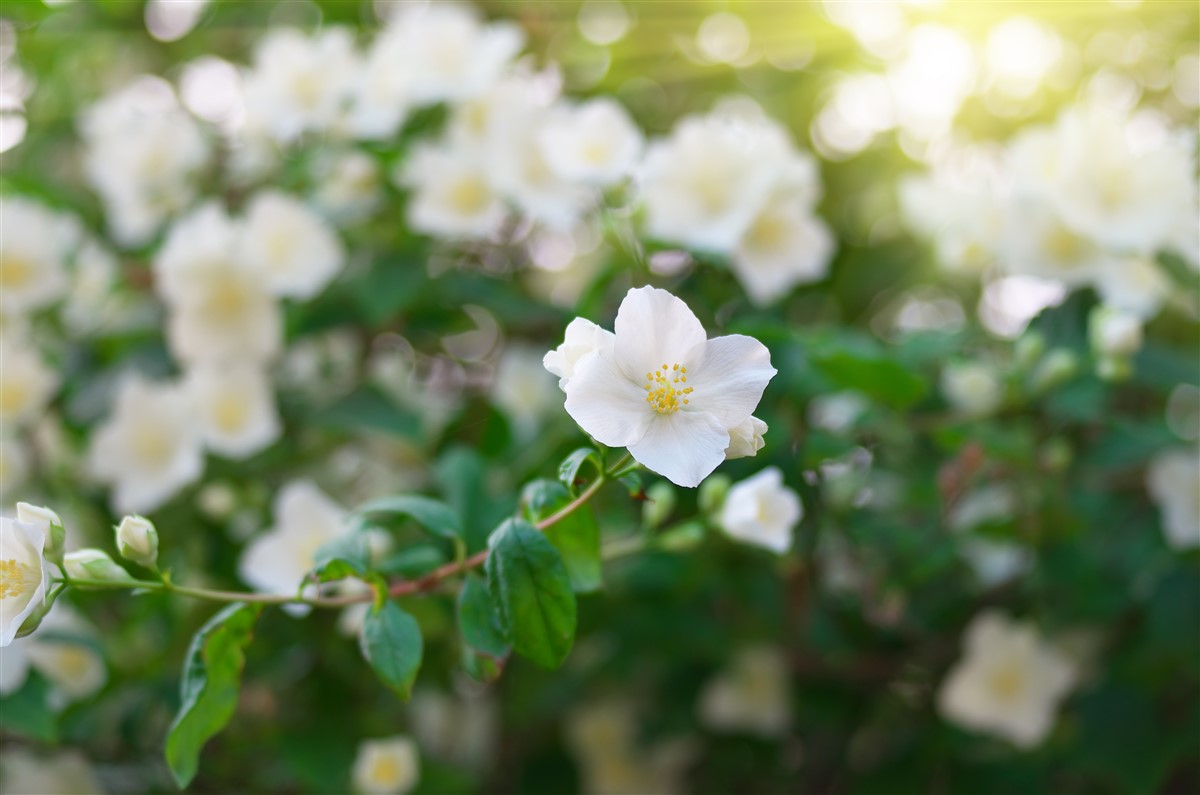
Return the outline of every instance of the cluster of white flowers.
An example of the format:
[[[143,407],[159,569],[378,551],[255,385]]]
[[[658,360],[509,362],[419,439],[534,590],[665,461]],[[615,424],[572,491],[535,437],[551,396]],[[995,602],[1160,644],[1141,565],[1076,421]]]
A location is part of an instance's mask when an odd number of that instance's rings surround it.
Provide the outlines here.
[[[579,317],[567,327],[564,343],[544,357],[545,368],[558,377],[566,395],[565,408],[574,420],[599,442],[610,447],[626,447],[638,463],[681,486],[695,487],[727,458],[756,454],[767,426],[752,415],[775,372],[765,345],[752,338],[736,334],[708,339],[698,319],[682,300],[663,290],[645,287],[629,290],[618,310],[613,333]]]
[[[1133,118],[1094,102],[1065,110],[1054,125],[1027,127],[996,158],[979,151],[924,176],[910,178],[901,184],[901,206],[912,229],[934,241],[940,263],[952,271],[1030,276],[1072,287],[1093,286],[1109,306],[1142,319],[1153,317],[1170,297],[1169,280],[1153,260],[1157,253],[1170,250],[1200,268],[1200,242],[1195,221],[1198,213],[1192,134],[1167,130],[1159,119],[1142,114]]]

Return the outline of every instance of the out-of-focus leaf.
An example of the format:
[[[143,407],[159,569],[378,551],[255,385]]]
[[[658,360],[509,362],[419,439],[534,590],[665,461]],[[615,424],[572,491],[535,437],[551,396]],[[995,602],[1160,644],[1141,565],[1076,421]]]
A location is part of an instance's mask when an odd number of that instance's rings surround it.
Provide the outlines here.
[[[544,533],[561,555],[570,577],[573,588],[577,593],[595,591],[602,587],[602,566],[600,554],[600,530],[590,506],[583,505],[545,529]],[[531,524],[553,515],[572,501],[571,493],[559,482],[546,479],[531,481],[523,490],[521,502]]]
[[[365,575],[370,565],[370,550],[365,534],[358,532],[351,532],[324,544],[313,554],[314,565],[312,571],[320,582],[324,582]]]
[[[364,386],[314,415],[313,421],[319,424],[347,430],[373,430],[407,438],[416,438],[420,432],[420,420],[416,415],[398,406],[374,387]]]
[[[50,684],[34,670],[19,689],[0,699],[0,728],[43,742],[53,742],[57,735],[57,716],[49,702]]]
[[[463,533],[462,524],[457,514],[443,502],[420,495],[396,495],[375,500],[359,507],[356,512],[361,515],[383,514],[404,516],[410,518],[426,530],[440,537],[453,540],[461,538]]]
[[[493,657],[504,657],[510,649],[484,579],[471,574],[464,581],[457,600],[457,611],[460,630],[466,643],[478,651]]]

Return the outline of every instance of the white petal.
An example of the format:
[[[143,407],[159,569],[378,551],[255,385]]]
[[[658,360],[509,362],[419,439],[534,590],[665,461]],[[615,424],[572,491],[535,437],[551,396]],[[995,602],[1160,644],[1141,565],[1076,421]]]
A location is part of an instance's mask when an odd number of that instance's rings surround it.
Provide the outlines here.
[[[566,386],[565,410],[582,428],[600,443],[612,447],[628,447],[642,438],[655,414],[646,402],[646,393],[643,387],[632,381],[618,368],[612,352],[603,350],[587,355],[578,362],[574,373]]]
[[[746,420],[755,410],[769,381],[778,372],[771,366],[769,350],[760,342],[747,336],[730,335],[708,340],[700,365],[689,365],[689,384],[695,386],[688,409],[692,412],[704,412],[714,417],[727,429]]]
[[[644,383],[645,374],[667,364],[683,363],[690,352],[706,340],[706,334],[699,320],[682,300],[663,290],[650,287],[630,289],[621,304],[615,322],[615,352],[621,367],[632,378]]]
[[[730,442],[727,428],[706,414],[677,412],[673,414],[658,416],[638,443],[629,446],[629,451],[638,462],[652,471],[664,476],[677,485],[685,487],[695,487],[724,461],[724,451]]]

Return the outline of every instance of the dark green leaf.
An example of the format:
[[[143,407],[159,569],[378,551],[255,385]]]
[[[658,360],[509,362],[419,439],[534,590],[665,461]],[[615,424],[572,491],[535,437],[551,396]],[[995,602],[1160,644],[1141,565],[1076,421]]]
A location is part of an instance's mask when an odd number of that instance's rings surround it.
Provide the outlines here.
[[[459,627],[465,641],[468,645],[482,653],[495,657],[504,657],[510,649],[484,580],[477,576],[471,575],[465,579],[459,594],[457,604]]]
[[[564,661],[572,646],[576,623],[576,604],[568,573],[558,552],[545,536],[524,520],[511,518],[494,531],[489,540],[490,553],[486,567],[489,589],[515,650],[545,668],[555,668]]]
[[[559,480],[574,492],[579,477],[579,473],[584,464],[590,461],[598,473],[602,472],[603,465],[597,450],[593,448],[579,448],[567,456],[560,465],[558,473]]]
[[[363,387],[316,414],[314,419],[318,424],[349,430],[374,430],[407,438],[416,438],[420,431],[420,420],[411,412],[400,408],[381,392],[371,387]]]
[[[404,611],[394,602],[388,601],[378,608],[373,608],[366,617],[360,637],[360,648],[365,658],[382,680],[403,699],[408,700],[422,660],[423,642],[419,625],[413,617]]]
[[[250,642],[255,623],[261,611],[261,606],[236,603],[224,608],[200,629],[193,638],[183,672],[180,709],[168,732],[166,744],[166,760],[179,787],[186,787],[196,774],[199,754],[205,743],[223,729],[235,712],[244,662],[244,649]]]
[[[881,357],[870,357],[845,351],[813,354],[812,360],[818,370],[842,388],[858,390],[885,404],[898,408],[906,408],[913,405],[927,393],[928,387],[924,379],[892,360]]]
[[[573,589],[578,593],[595,591],[602,587],[602,563],[600,553],[600,530],[590,506],[580,507],[544,530],[545,535],[560,553],[569,575]],[[524,489],[521,502],[531,523],[550,517],[572,501],[571,493],[560,482],[545,479],[530,482]]]
[[[364,575],[370,567],[370,550],[365,534],[352,531],[321,546],[314,555],[314,563],[313,572],[320,582],[325,582]]]

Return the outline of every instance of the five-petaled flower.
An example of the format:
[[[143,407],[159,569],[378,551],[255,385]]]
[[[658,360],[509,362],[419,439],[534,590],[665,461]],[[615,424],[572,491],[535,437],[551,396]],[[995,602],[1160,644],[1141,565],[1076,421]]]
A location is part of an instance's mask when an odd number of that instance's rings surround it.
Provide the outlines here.
[[[44,603],[49,576],[48,565],[43,556],[46,534],[38,525],[6,517],[0,519],[0,647],[9,646],[28,616]]]

